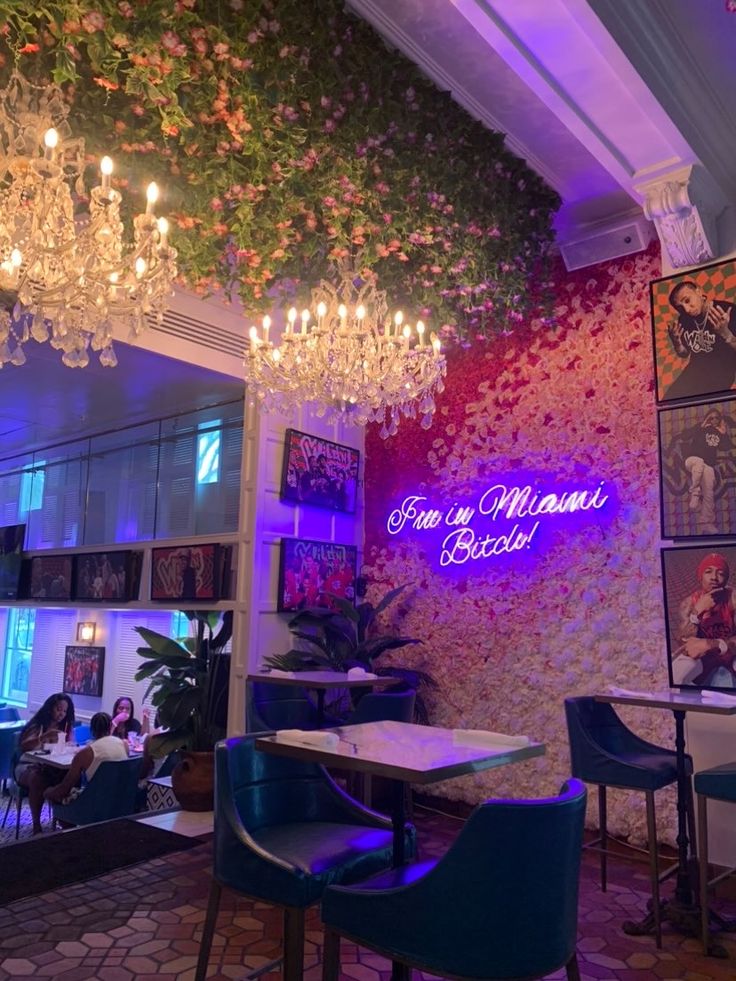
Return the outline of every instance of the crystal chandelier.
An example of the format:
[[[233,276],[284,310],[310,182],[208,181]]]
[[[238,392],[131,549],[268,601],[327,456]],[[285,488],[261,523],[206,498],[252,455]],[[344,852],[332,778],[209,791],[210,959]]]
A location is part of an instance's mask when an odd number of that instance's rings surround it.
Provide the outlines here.
[[[430,428],[435,408],[434,394],[443,391],[446,366],[439,339],[433,332],[429,337],[421,320],[412,328],[399,312],[390,318],[385,293],[364,282],[352,271],[343,267],[337,285],[324,281],[312,291],[313,313],[305,308],[299,316],[295,307],[289,311],[280,339],[275,343],[270,339],[271,319],[264,316],[262,328],[250,327],[250,344],[244,360],[245,379],[252,397],[266,410],[283,411],[293,404],[307,401],[317,403],[317,415],[326,417],[329,422],[340,421],[361,425],[376,421],[381,424],[381,438],[396,434],[401,416],[413,418],[420,414],[422,428]]]
[[[62,351],[62,362],[69,367],[85,367],[89,361],[88,348],[98,352],[101,364],[114,367],[117,361],[112,345],[113,328],[122,326],[138,336],[150,315],[162,321],[176,272],[176,252],[167,243],[168,222],[152,213],[159,191],[154,183],[148,186],[146,211],[133,219],[133,243],[126,243],[120,214],[121,194],[111,186],[112,160],[102,157],[98,184],[87,194],[84,186],[85,152],[83,139],[73,137],[67,118],[69,109],[58,86],[35,86],[16,72],[0,95],[0,363],[24,364],[23,344],[31,337]],[[88,198],[88,210],[79,212],[80,207]]]

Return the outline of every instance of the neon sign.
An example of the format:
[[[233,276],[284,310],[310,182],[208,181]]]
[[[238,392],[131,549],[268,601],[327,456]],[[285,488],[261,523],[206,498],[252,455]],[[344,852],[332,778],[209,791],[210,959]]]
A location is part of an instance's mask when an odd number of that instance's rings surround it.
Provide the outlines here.
[[[558,522],[563,517],[601,510],[609,500],[602,480],[594,490],[576,489],[556,493],[536,489],[530,484],[509,486],[504,483],[496,483],[482,492],[475,503],[455,503],[444,509],[432,507],[427,497],[420,495],[409,495],[387,517],[387,531],[396,536],[406,529],[426,533],[435,532],[440,536],[439,563],[442,567],[455,566],[530,548],[543,526]]]

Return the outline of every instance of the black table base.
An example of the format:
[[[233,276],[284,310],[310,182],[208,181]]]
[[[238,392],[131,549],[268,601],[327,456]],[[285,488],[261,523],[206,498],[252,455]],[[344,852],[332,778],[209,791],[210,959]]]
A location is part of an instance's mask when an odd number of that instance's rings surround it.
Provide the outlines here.
[[[661,902],[661,923],[670,923],[676,932],[701,939],[701,921],[700,908],[695,905],[681,903],[677,898]],[[651,899],[648,903],[649,913],[640,921],[625,920],[622,927],[624,933],[631,936],[645,936],[654,934],[654,918],[651,908],[652,904]],[[710,909],[709,916],[711,926],[724,932],[736,932],[736,921],[729,920]],[[728,958],[729,955],[725,947],[713,941],[712,936],[707,955],[718,958]]]

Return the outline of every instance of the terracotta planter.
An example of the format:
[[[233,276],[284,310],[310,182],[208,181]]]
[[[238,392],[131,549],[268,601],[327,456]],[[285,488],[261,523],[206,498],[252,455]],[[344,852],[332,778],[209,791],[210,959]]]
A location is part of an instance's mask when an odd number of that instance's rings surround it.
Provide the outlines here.
[[[190,752],[186,751],[181,754],[181,759],[172,772],[172,789],[182,809],[190,811],[208,811],[214,809],[214,752]]]

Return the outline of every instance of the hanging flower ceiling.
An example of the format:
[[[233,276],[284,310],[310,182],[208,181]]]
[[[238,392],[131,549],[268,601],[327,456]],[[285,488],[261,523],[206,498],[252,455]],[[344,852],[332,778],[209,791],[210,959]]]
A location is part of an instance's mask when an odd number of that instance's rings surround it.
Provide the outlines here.
[[[219,289],[239,295],[249,315],[265,311],[281,300],[307,301],[312,285],[330,275],[336,260],[359,257],[363,279],[378,283],[396,303],[412,307],[442,338],[466,341],[503,330],[545,308],[554,193],[518,159],[504,149],[502,135],[482,128],[395,51],[389,51],[372,29],[343,10],[341,0],[223,0],[216,4],[202,0],[48,0],[43,4],[0,0],[0,84],[6,81],[15,65],[35,83],[50,78],[64,86],[71,104],[71,125],[85,138],[91,159],[109,153],[121,159],[119,187],[126,190],[136,211],[151,176],[167,189],[162,205],[171,218],[171,237],[186,284],[202,294]]]

